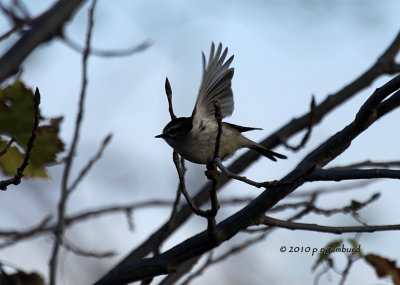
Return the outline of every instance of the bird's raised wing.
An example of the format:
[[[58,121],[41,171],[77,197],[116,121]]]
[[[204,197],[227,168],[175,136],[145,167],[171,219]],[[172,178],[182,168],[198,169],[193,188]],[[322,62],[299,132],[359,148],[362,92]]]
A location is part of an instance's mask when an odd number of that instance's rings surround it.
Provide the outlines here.
[[[209,57],[207,65],[204,53],[202,53],[203,72],[201,85],[192,115],[192,121],[193,125],[198,125],[203,120],[211,120],[215,118],[215,114],[214,101],[218,98],[223,118],[232,114],[234,107],[233,95],[231,87],[231,82],[234,73],[234,69],[229,67],[234,58],[233,54],[229,59],[225,61],[228,51],[226,47],[222,53],[222,44],[220,43],[216,51],[214,43],[212,43]]]

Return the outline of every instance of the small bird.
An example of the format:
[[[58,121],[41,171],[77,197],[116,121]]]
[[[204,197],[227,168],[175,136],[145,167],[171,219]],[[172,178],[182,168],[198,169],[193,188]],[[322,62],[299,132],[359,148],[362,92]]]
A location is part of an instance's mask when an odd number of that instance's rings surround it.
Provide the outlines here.
[[[234,73],[234,68],[230,68],[234,55],[225,61],[228,51],[226,47],[222,53],[222,44],[220,43],[216,51],[214,43],[212,43],[207,65],[204,53],[202,53],[202,61],[203,69],[202,80],[194,109],[190,117],[182,117],[171,120],[164,128],[162,134],[156,136],[156,138],[162,138],[185,159],[197,164],[206,164],[209,158],[213,156],[218,129],[218,125],[215,115],[214,101],[218,100],[222,117],[228,116],[232,114],[234,108],[233,93],[231,87],[231,83]],[[242,135],[242,132],[259,129],[231,124],[226,122],[222,122],[222,133],[220,141],[219,155],[222,161],[232,156],[238,149],[248,148],[253,150],[276,162],[276,158],[286,159],[286,156],[272,151]]]

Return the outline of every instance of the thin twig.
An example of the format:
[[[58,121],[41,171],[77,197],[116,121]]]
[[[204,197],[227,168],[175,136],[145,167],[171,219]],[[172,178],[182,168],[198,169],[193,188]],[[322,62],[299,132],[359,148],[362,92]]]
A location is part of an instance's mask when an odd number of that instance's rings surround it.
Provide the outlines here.
[[[27,143],[27,149],[23,161],[17,171],[14,177],[6,180],[0,181],[0,190],[6,190],[8,185],[16,185],[20,184],[21,180],[24,175],[24,170],[29,164],[31,154],[37,134],[37,129],[39,124],[40,116],[40,112],[39,108],[40,102],[40,93],[37,87],[33,98],[34,102],[34,120],[31,135]]]
[[[16,15],[16,12],[11,10],[11,9],[6,8],[1,2],[0,4],[0,8],[5,16],[9,18],[9,20],[13,23],[13,27],[2,35],[0,37],[0,41],[4,40],[5,39],[14,33],[20,30],[25,26],[31,25],[30,24],[34,21],[38,19],[36,18],[31,18],[27,10],[23,5],[23,4],[18,1],[12,1],[14,2],[13,9],[18,8],[21,13],[23,14],[23,18],[20,18],[22,17]]]
[[[15,7],[16,9],[15,5],[11,6],[10,7],[10,8],[5,7],[1,2],[0,4],[0,8],[5,16],[7,16],[7,17],[12,23],[17,24],[23,22],[23,18],[22,20],[21,17],[16,14]]]
[[[23,175],[23,172],[25,168],[29,165],[29,160],[31,153],[37,134],[37,129],[39,124],[40,116],[40,112],[39,108],[40,102],[40,95],[39,90],[40,89],[36,88],[34,96],[34,122],[31,135],[28,141],[26,154],[23,161],[21,165],[16,172],[20,179]]]
[[[128,56],[145,51],[146,49],[150,47],[152,43],[148,40],[129,48],[118,50],[105,50],[93,48],[91,48],[90,53],[90,55],[102,57],[119,57]],[[79,44],[68,38],[64,35],[63,35],[59,38],[61,38],[63,42],[74,50],[80,52],[81,54],[84,50],[84,48],[79,45]]]
[[[171,86],[169,82],[168,77],[166,77],[165,86],[165,90],[167,97],[169,109],[169,113],[170,113],[171,120],[173,120],[177,118],[175,114],[174,114],[172,102],[172,91]]]
[[[116,255],[116,253],[112,251],[100,252],[94,252],[86,250],[81,249],[71,243],[64,238],[62,242],[62,246],[66,249],[70,251],[76,255],[85,257],[104,258],[108,258],[112,257]]]
[[[258,188],[265,187],[265,183],[263,182],[258,182],[251,180],[244,176],[238,175],[231,172],[225,167],[219,159],[214,159],[213,162],[215,163],[225,176],[229,177],[229,178],[244,182],[245,183]]]
[[[171,222],[172,224],[173,218],[174,218],[178,208],[180,201],[181,193],[180,186],[178,186],[176,193],[176,195],[172,208],[171,214],[169,220],[169,226]],[[181,157],[180,163],[181,163],[180,167],[182,170],[184,175],[186,171],[186,169],[183,157],[182,159]]]
[[[309,124],[307,128],[307,130],[300,143],[296,146],[291,146],[284,140],[282,140],[282,144],[289,149],[290,149],[293,151],[297,151],[305,146],[311,135],[312,129],[314,122],[314,116],[316,107],[314,94],[312,97],[312,99],[310,105],[309,120]]]
[[[339,285],[344,285],[348,275],[350,271],[350,269],[353,264],[355,260],[359,258],[359,256],[352,254],[346,254],[347,259],[347,263],[345,268],[344,269],[341,274],[342,276],[341,281],[340,279]]]
[[[66,225],[70,226],[75,223],[85,220],[89,218],[98,217],[107,214],[115,214],[115,213],[131,211],[152,207],[170,207],[177,201],[167,200],[155,199],[141,202],[137,202],[124,205],[120,205],[108,206],[90,210],[79,213],[66,217]],[[239,198],[227,199],[221,200],[221,204],[232,205],[242,204],[251,200],[249,196],[248,198]],[[183,206],[183,203],[179,203],[178,206]],[[1,230],[0,235],[1,237]]]
[[[100,159],[104,151],[104,150],[111,140],[112,136],[112,134],[108,134],[104,139],[98,151],[92,159],[90,159],[86,166],[82,169],[77,178],[73,181],[71,185],[68,189],[68,192],[70,193],[76,188],[79,183],[89,171],[94,164],[96,162]]]
[[[10,148],[10,146],[17,140],[13,137],[12,136],[6,145],[3,149],[3,150],[0,151],[0,157],[7,153],[9,148]]]
[[[5,39],[22,28],[25,25],[16,25],[9,30],[0,36],[0,41],[4,40]]]
[[[154,207],[170,207],[177,201],[167,200],[155,199],[145,201],[119,205],[111,205],[107,206],[80,212],[65,217],[65,227],[67,228],[84,221],[95,218],[99,218],[103,216],[120,213],[125,214],[128,218],[128,225],[131,230],[133,225],[129,225],[130,221],[129,217],[130,217],[133,211]],[[49,233],[54,232],[57,226],[56,224],[49,224],[52,216],[48,216],[36,226],[23,230],[18,231],[16,230],[11,231],[9,230],[0,230],[0,237],[6,239],[7,241],[0,244],[0,249],[10,246],[19,241],[44,235],[48,235]],[[220,204],[228,205],[236,205],[245,203],[251,201],[251,196],[246,198],[240,198],[224,199],[220,201]],[[183,203],[179,203],[177,208],[185,205]],[[282,204],[282,208],[278,206],[282,211],[286,208]],[[294,205],[293,208],[297,208]]]
[[[172,228],[174,219],[179,207],[181,195],[181,183],[179,183],[179,184],[176,191],[176,196],[172,206],[172,210],[169,218],[167,224],[168,227]],[[184,176],[186,172],[186,168],[185,165],[184,160],[181,156],[180,163],[180,168],[182,171]],[[159,241],[155,243],[155,247],[154,254],[155,254],[159,253],[160,245],[161,247],[162,240],[159,240]],[[176,153],[172,154],[175,156],[178,154]]]
[[[395,167],[400,167],[400,161],[391,161],[377,162],[369,160],[366,160],[364,161],[344,166],[339,166],[328,168],[326,169],[329,170],[339,170],[350,169],[368,167],[381,167],[386,168],[394,166]]]
[[[211,161],[217,165],[224,175],[232,179],[236,180],[241,181],[249,185],[259,188],[276,187],[286,185],[292,183],[292,181],[288,182],[288,181],[279,182],[277,181],[273,181],[257,182],[249,179],[245,176],[243,176],[233,173],[227,168],[223,165],[219,158],[215,159],[216,158],[212,158]]]
[[[214,101],[215,114],[215,118],[217,122],[218,126],[218,128],[215,145],[214,154],[214,159],[220,158],[219,157],[219,153],[221,140],[222,132],[222,116],[220,104],[218,99]]]
[[[22,2],[18,0],[13,0],[14,7],[19,9],[17,10],[22,14],[24,18],[29,18],[31,17],[28,9],[25,4],[25,3]]]
[[[380,197],[380,193],[373,193],[370,198],[363,202],[360,202],[355,200],[351,200],[349,204],[343,207],[337,208],[325,209],[315,206],[315,200],[317,196],[314,196],[314,200],[313,203],[308,203],[310,204],[306,206],[307,210],[316,214],[321,214],[326,216],[330,216],[334,214],[343,213],[354,213],[365,207],[371,203],[376,201]]]
[[[369,233],[379,231],[400,230],[400,224],[386,225],[362,226],[346,226],[342,227],[336,226],[324,226],[316,224],[301,223],[291,222],[280,220],[265,216],[263,219],[263,224],[269,226],[274,226],[287,229],[294,230],[302,230],[320,232],[330,233],[337,234],[348,233],[352,232]]]
[[[44,230],[52,218],[51,216],[47,216],[36,225],[26,230],[20,232],[18,231],[4,231],[0,232],[0,236],[9,238],[7,239],[9,240],[5,242],[1,244],[0,245],[0,249],[4,248],[11,245],[20,240],[32,237],[40,233],[43,233],[43,228]]]
[[[57,217],[57,226],[54,232],[55,238],[51,256],[49,269],[50,285],[56,285],[56,276],[58,255],[60,246],[61,245],[65,228],[65,210],[69,192],[68,191],[68,185],[70,172],[78,141],[84,110],[84,103],[86,95],[87,79],[87,66],[90,49],[91,39],[93,27],[93,21],[94,11],[97,1],[98,0],[93,0],[90,9],[89,7],[88,25],[86,37],[85,48],[82,59],[82,82],[80,95],[79,108],[75,124],[75,128],[71,146],[67,156],[66,162],[62,178],[61,187],[61,195],[58,206]]]
[[[214,101],[215,114],[215,118],[217,122],[218,127],[214,151],[213,158],[207,162],[206,168],[207,168],[206,174],[207,178],[211,180],[212,184],[209,193],[210,195],[211,209],[207,218],[208,222],[208,232],[214,239],[218,241],[219,237],[216,228],[216,222],[215,218],[217,214],[220,207],[218,200],[217,193],[217,188],[218,178],[220,174],[217,169],[216,163],[214,161],[219,159],[219,154],[222,132],[223,132],[222,127],[222,117],[221,108],[218,100]]]
[[[304,191],[302,192],[300,191],[292,193],[287,197],[290,198],[300,198],[312,196],[317,194],[318,195],[332,194],[340,192],[349,191],[351,191],[358,188],[362,189],[368,185],[372,184],[373,183],[377,181],[375,180],[365,180],[363,181],[359,181],[351,183],[342,184],[334,185],[323,187],[319,187],[313,190]]]
[[[179,188],[181,192],[184,196],[188,204],[193,212],[194,213],[199,216],[203,217],[207,217],[207,212],[202,210],[197,207],[187,191],[185,181],[184,172],[182,168],[181,167],[179,155],[174,149],[173,154],[173,161],[175,165],[178,174],[179,182]]]

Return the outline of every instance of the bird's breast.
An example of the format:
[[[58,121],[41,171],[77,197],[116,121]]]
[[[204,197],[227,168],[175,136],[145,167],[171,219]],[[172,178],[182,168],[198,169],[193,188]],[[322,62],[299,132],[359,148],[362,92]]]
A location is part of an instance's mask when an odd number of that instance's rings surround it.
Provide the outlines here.
[[[195,130],[191,130],[189,134],[179,146],[174,148],[180,153],[180,155],[184,158],[192,162],[202,164],[206,164],[209,157],[213,156],[215,148],[216,139],[218,128],[217,124],[209,124],[209,122],[201,122]],[[242,135],[237,131],[231,128],[224,126],[220,142],[219,155],[223,160],[233,155],[236,150],[242,146],[238,144]]]

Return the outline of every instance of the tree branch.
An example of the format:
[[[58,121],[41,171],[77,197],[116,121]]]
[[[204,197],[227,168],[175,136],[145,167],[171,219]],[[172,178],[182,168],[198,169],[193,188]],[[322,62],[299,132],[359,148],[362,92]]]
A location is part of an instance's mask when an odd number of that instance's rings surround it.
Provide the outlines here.
[[[129,48],[118,50],[105,50],[93,48],[91,48],[90,53],[90,54],[94,56],[105,57],[119,57],[128,56],[145,51],[147,49],[151,46],[151,42],[148,40]],[[84,52],[84,48],[82,47],[77,43],[68,38],[64,35],[61,35],[61,38],[64,43],[74,50],[80,53]]]
[[[399,71],[393,68],[396,64],[394,60],[400,48],[400,32],[387,49],[383,53],[378,61],[356,79],[337,92],[329,96],[314,108],[314,124],[320,122],[324,116],[357,93],[370,85],[375,79],[384,74],[393,74]],[[161,239],[165,239],[188,219],[192,213],[188,206],[183,206],[177,213],[175,217],[174,227],[171,227],[166,223],[157,230],[145,241],[129,254],[111,270],[114,272],[126,265],[140,260],[148,254],[152,250],[154,242]],[[271,149],[276,146],[282,141],[287,140],[288,138],[304,129],[309,125],[309,118],[310,114],[309,112],[289,122],[261,142],[264,146]],[[231,173],[240,173],[255,161],[259,156],[256,152],[248,151],[235,160],[228,168]],[[210,185],[208,183],[199,189],[197,194],[193,199],[196,204],[200,205],[206,202],[209,196],[208,194]],[[217,190],[221,189],[231,178],[224,176],[219,177]]]
[[[166,76],[165,86],[165,90],[167,97],[169,109],[169,113],[170,113],[171,120],[173,120],[177,118],[175,114],[174,114],[172,102],[172,91],[170,83],[167,77]]]
[[[378,169],[353,169],[333,170],[315,169],[311,174],[307,176],[307,181],[338,181],[347,180],[362,179],[385,178],[400,179],[400,170]]]
[[[104,139],[98,151],[92,159],[90,159],[86,166],[82,169],[77,178],[73,181],[71,185],[68,189],[67,191],[70,193],[76,188],[80,181],[84,178],[96,161],[98,161],[101,157],[104,151],[104,150],[111,140],[112,136],[112,134],[108,134]]]
[[[34,120],[31,135],[29,139],[28,139],[26,152],[23,160],[14,177],[6,180],[0,181],[0,190],[6,190],[8,186],[12,184],[16,185],[20,184],[21,180],[24,175],[25,168],[29,165],[29,161],[34,144],[37,134],[37,129],[39,124],[40,116],[40,112],[39,108],[40,102],[40,93],[37,87],[33,98],[34,102]],[[13,140],[11,138],[10,142]]]
[[[47,216],[41,221],[40,221],[38,225],[34,226],[31,228],[24,231],[18,232],[20,231],[4,231],[0,232],[0,236],[9,238],[9,241],[4,243],[0,244],[0,249],[8,246],[14,243],[19,240],[27,238],[32,237],[43,231],[43,229],[47,226],[50,221],[52,217],[51,216]]]
[[[400,167],[400,161],[392,161],[380,162],[376,162],[368,160],[364,161],[348,165],[344,166],[338,166],[329,168],[326,170],[340,170],[356,168],[367,167],[382,167],[386,168],[388,167],[395,166]]]
[[[316,106],[315,101],[314,95],[313,94],[312,99],[310,105],[309,120],[309,124],[307,128],[307,130],[300,143],[296,146],[290,146],[286,141],[282,141],[282,144],[287,148],[293,151],[297,151],[304,147],[311,135],[312,129],[314,122],[314,114]]]
[[[12,136],[6,145],[0,152],[0,157],[7,153],[9,148],[10,148],[10,146],[17,140],[13,137]]]
[[[89,16],[85,46],[85,50],[82,59],[82,83],[79,104],[79,108],[75,124],[75,128],[71,145],[67,156],[61,184],[61,195],[58,206],[57,217],[57,226],[54,232],[55,238],[49,266],[50,285],[56,285],[56,275],[58,256],[60,245],[61,245],[65,228],[65,210],[69,192],[68,189],[69,176],[78,141],[84,109],[84,103],[86,95],[87,79],[87,64],[89,55],[91,39],[93,27],[93,19],[94,11],[97,1],[98,0],[93,0],[90,8],[89,9]]]
[[[400,76],[397,76],[381,87],[377,89],[362,106],[358,112],[353,122],[331,137],[308,155],[294,169],[280,181],[292,181],[291,185],[283,185],[276,187],[267,189],[245,207],[241,210],[217,225],[219,236],[219,242],[225,241],[231,238],[244,228],[257,223],[258,219],[262,216],[277,203],[296,189],[306,181],[306,174],[311,172],[315,169],[321,168],[345,151],[350,145],[352,140],[364,131],[379,118],[377,116],[377,111],[382,101],[386,99],[391,94],[400,88]],[[208,232],[202,232],[190,238],[162,254],[114,269],[96,284],[123,284],[129,282],[145,279],[174,271],[178,265],[192,258],[200,255],[210,250],[218,245],[214,241],[208,234]],[[392,96],[396,96],[395,92]]]
[[[400,224],[390,225],[385,225],[363,226],[346,226],[342,227],[334,226],[324,226],[316,224],[300,223],[294,222],[290,222],[269,217],[265,216],[262,220],[262,224],[266,225],[266,226],[283,228],[293,230],[302,230],[320,232],[331,233],[335,234],[350,233],[355,233],[353,232],[362,233],[370,233],[374,232],[379,231],[400,230]]]
[[[58,35],[63,26],[73,13],[84,1],[82,0],[60,0],[51,7],[51,8],[31,23],[31,27],[0,59],[0,83],[8,77],[18,72],[19,67],[23,61],[36,47],[52,38],[54,36]]]

